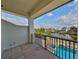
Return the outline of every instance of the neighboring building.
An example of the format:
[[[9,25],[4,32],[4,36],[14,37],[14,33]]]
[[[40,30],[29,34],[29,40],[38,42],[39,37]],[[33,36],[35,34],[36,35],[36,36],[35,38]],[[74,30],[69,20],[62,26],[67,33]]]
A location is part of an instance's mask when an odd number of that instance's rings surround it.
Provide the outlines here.
[[[26,43],[26,42],[28,38],[28,25],[26,25],[27,23],[27,21],[25,25],[24,24],[24,23],[19,22],[15,21],[14,23],[14,20],[16,19],[8,18],[7,14],[5,14],[7,16],[4,16],[4,14],[1,14],[3,15],[1,20],[1,38],[2,36],[1,43],[1,47],[2,45],[1,49],[2,51],[6,49],[7,49],[18,46],[19,45]],[[9,15],[9,17],[10,17],[10,16]],[[12,16],[11,15],[11,17],[12,17]],[[18,20],[18,19],[17,18],[17,20]]]
[[[64,27],[60,30],[67,32],[70,28],[68,27]]]

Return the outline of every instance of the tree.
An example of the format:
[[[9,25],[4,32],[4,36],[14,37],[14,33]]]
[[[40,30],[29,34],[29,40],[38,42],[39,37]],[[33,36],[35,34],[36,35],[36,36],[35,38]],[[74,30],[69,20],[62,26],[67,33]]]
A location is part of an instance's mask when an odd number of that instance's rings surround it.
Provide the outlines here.
[[[62,30],[65,31],[66,31],[66,27],[63,27]]]
[[[71,28],[70,26],[70,30],[67,32],[70,34],[76,34],[77,36],[77,27],[72,26]]]
[[[77,33],[77,27],[73,27],[75,26],[71,27],[70,26],[70,30],[76,33]]]
[[[67,33],[75,40],[77,40],[77,27],[72,26],[71,28],[70,26],[70,31],[69,29]]]

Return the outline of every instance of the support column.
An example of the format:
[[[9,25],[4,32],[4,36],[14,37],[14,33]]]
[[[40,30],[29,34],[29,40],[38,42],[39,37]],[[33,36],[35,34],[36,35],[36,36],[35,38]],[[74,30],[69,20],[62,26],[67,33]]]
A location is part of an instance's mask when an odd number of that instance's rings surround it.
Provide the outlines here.
[[[33,43],[34,39],[34,24],[32,19],[28,19],[28,43]]]

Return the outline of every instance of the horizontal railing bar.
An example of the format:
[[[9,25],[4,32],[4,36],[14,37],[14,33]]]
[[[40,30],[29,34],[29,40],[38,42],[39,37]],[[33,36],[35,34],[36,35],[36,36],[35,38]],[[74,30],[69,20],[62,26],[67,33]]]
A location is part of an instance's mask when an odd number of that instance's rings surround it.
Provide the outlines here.
[[[60,38],[56,37],[53,37],[49,35],[37,34],[34,35],[38,35],[46,37],[54,38],[62,40],[68,41],[76,43],[78,43],[78,41],[69,39]]]
[[[74,35],[78,35],[76,34],[64,33],[58,32],[61,34],[65,34]],[[53,33],[59,33],[57,32],[50,32]]]
[[[44,47],[43,47],[43,45],[40,44],[41,47],[45,48],[45,50],[46,50],[52,53],[53,55],[57,56],[58,58],[63,59],[65,55],[65,59],[67,59],[67,58],[71,59],[71,55],[70,53],[72,48],[73,49],[73,56],[72,55],[73,59],[75,59],[76,56],[75,55],[74,53],[76,52],[74,50],[76,50],[75,44],[77,44],[78,42],[73,40],[65,39],[64,38],[53,37],[49,35],[44,35],[44,34],[35,34],[35,37],[41,38],[42,40],[45,40],[43,41],[44,42]],[[68,48],[68,52],[69,54],[68,53],[69,57],[67,57],[67,52],[66,51],[67,50],[66,47]],[[54,50],[54,49],[57,49],[56,47],[58,47],[58,50]],[[50,45],[53,44],[53,46]],[[55,45],[55,48],[54,48],[54,45]],[[59,45],[62,45],[62,46],[59,46]],[[64,49],[66,50],[64,51]],[[72,43],[73,43],[73,46]],[[49,40],[50,40],[50,41]],[[59,47],[58,46],[59,46]],[[65,47],[65,48],[64,48]]]

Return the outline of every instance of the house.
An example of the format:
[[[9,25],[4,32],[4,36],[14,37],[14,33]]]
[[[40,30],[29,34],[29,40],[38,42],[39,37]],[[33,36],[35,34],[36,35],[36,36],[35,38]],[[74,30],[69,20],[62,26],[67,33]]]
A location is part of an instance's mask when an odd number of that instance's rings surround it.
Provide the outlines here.
[[[15,16],[10,14],[10,15],[9,14],[5,12],[5,13],[2,12],[2,19],[1,19],[1,32],[2,32],[2,41],[1,41],[2,42],[1,44],[2,44],[2,48],[1,49],[2,49],[2,51],[26,43],[27,39],[28,39],[28,22],[23,20],[22,21],[20,19],[18,19],[19,16],[16,17],[17,19],[16,21],[14,18],[11,18]],[[20,20],[20,21],[17,21],[17,20]],[[24,19],[22,18],[22,19]],[[6,15],[6,16],[5,15]],[[9,15],[9,16],[8,15]],[[21,21],[21,22],[20,21]],[[25,23],[24,23],[25,22]]]
[[[21,25],[23,24],[16,25],[12,23],[16,23],[12,21],[8,21],[7,22],[7,18],[4,17],[6,20],[2,19],[1,22],[2,20],[2,26],[1,24],[2,28],[2,48],[1,46],[2,50],[2,59],[60,59],[60,56],[57,56],[54,54],[49,53],[46,48],[46,41],[44,41],[46,36],[45,35],[43,41],[44,46],[40,47],[40,45],[36,44],[35,41],[36,38],[34,32],[34,26],[33,21],[37,18],[47,13],[52,10],[54,10],[72,1],[73,0],[2,0],[1,3],[2,1],[1,9],[5,12],[10,13],[14,15],[22,17],[21,16],[22,16],[28,19],[28,25],[26,26],[24,26],[24,23],[22,27]],[[20,19],[24,20],[22,18]],[[61,54],[62,56],[64,55],[62,54]],[[17,19],[16,17],[15,19]],[[77,43],[76,41],[75,43]]]

